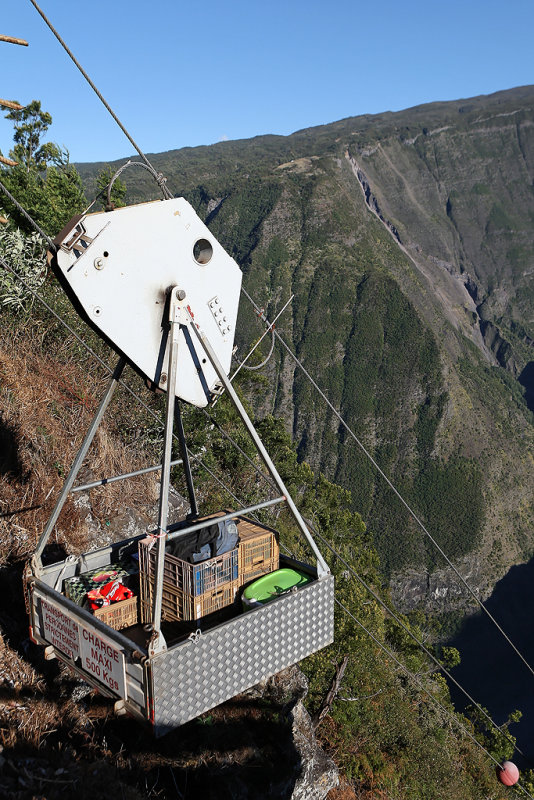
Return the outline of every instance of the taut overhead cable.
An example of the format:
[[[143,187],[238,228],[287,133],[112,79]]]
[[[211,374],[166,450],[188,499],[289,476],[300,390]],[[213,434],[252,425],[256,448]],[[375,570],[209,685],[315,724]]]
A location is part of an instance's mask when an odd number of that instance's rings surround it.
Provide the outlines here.
[[[132,137],[91,79],[48,18],[39,6],[34,0],[29,0],[61,45],[105,107],[124,134],[149,168],[158,175],[158,182],[166,198],[171,198],[172,194],[166,186],[166,179],[162,174],[157,172],[147,157]]]

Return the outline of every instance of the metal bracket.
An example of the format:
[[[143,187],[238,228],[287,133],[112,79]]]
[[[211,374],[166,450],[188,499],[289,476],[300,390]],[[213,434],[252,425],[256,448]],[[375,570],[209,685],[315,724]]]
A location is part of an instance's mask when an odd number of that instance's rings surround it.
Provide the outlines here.
[[[169,316],[170,330],[168,342],[168,360],[167,399],[160,489],[156,561],[154,580],[152,622],[153,633],[148,652],[153,655],[166,649],[166,643],[161,630],[162,598],[165,549],[165,542],[167,533],[168,511],[168,499],[170,484],[170,468],[173,432],[177,370],[181,325],[186,325],[189,319],[184,303],[186,295],[184,290],[174,286],[170,291],[169,306]]]
[[[162,630],[153,630],[151,638],[148,645],[148,654],[149,658],[167,650],[167,646],[166,641],[161,631]]]
[[[49,645],[45,647],[44,652],[44,658],[48,661],[56,659],[57,657],[54,647],[51,645]]]

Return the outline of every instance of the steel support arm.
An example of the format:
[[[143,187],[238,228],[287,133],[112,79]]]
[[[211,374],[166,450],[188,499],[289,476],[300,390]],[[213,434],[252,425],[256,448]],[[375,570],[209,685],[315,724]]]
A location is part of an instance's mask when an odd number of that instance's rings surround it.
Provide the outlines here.
[[[126,362],[121,356],[112,375],[106,393],[102,399],[95,415],[66,479],[53,511],[41,536],[32,560],[33,574],[39,575],[42,569],[42,554],[67,498],[72,488],[77,475],[81,467],[98,428],[119,381]]]
[[[198,517],[198,509],[194,485],[185,436],[180,408],[179,402],[175,400],[175,407],[174,412],[175,420],[175,424],[179,442],[187,488],[190,502],[190,512],[193,517]]]
[[[166,649],[166,644],[161,629],[162,599],[165,550],[168,516],[168,499],[170,484],[170,468],[173,434],[178,355],[181,323],[187,319],[183,304],[185,292],[175,286],[171,291],[170,298],[169,315],[170,331],[168,341],[168,365],[167,398],[160,490],[157,540],[156,563],[154,582],[152,624],[153,629],[152,638],[149,648],[149,654],[153,655]]]
[[[317,559],[318,575],[328,574],[330,571],[311,534],[280,476],[275,466],[255,429],[230,381],[203,331],[190,318],[189,325],[201,345],[233,403],[255,445],[257,450],[281,493],[285,495],[288,506],[299,528],[308,542]]]

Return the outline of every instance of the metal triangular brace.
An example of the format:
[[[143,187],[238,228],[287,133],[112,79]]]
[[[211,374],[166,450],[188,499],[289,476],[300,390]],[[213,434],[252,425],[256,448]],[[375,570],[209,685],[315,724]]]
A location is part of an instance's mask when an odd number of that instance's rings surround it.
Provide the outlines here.
[[[280,476],[276,468],[246,412],[246,411],[208,340],[205,335],[188,313],[188,324],[196,336],[216,372],[219,379],[229,395],[236,410],[241,418],[259,453],[266,467],[281,493],[285,496],[287,504],[295,521],[317,558],[317,567],[318,577],[331,573],[311,534]]]

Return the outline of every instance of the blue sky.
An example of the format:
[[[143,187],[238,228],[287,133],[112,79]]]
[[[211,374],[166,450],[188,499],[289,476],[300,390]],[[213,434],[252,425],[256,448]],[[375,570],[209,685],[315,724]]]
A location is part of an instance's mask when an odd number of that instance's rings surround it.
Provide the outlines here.
[[[84,4],[66,0],[37,0],[141,148],[148,153],[270,133],[281,134],[355,115],[401,109],[426,102],[463,98],[534,83],[534,0],[449,0],[407,0],[306,2],[289,0],[182,3],[175,0],[93,0]],[[73,161],[113,160],[131,155],[131,146],[28,0],[2,0],[0,33],[28,39],[29,48],[0,43],[0,97],[27,102],[37,97],[54,118],[48,138],[68,148]],[[0,117],[0,147],[5,155],[11,146],[12,124]]]

